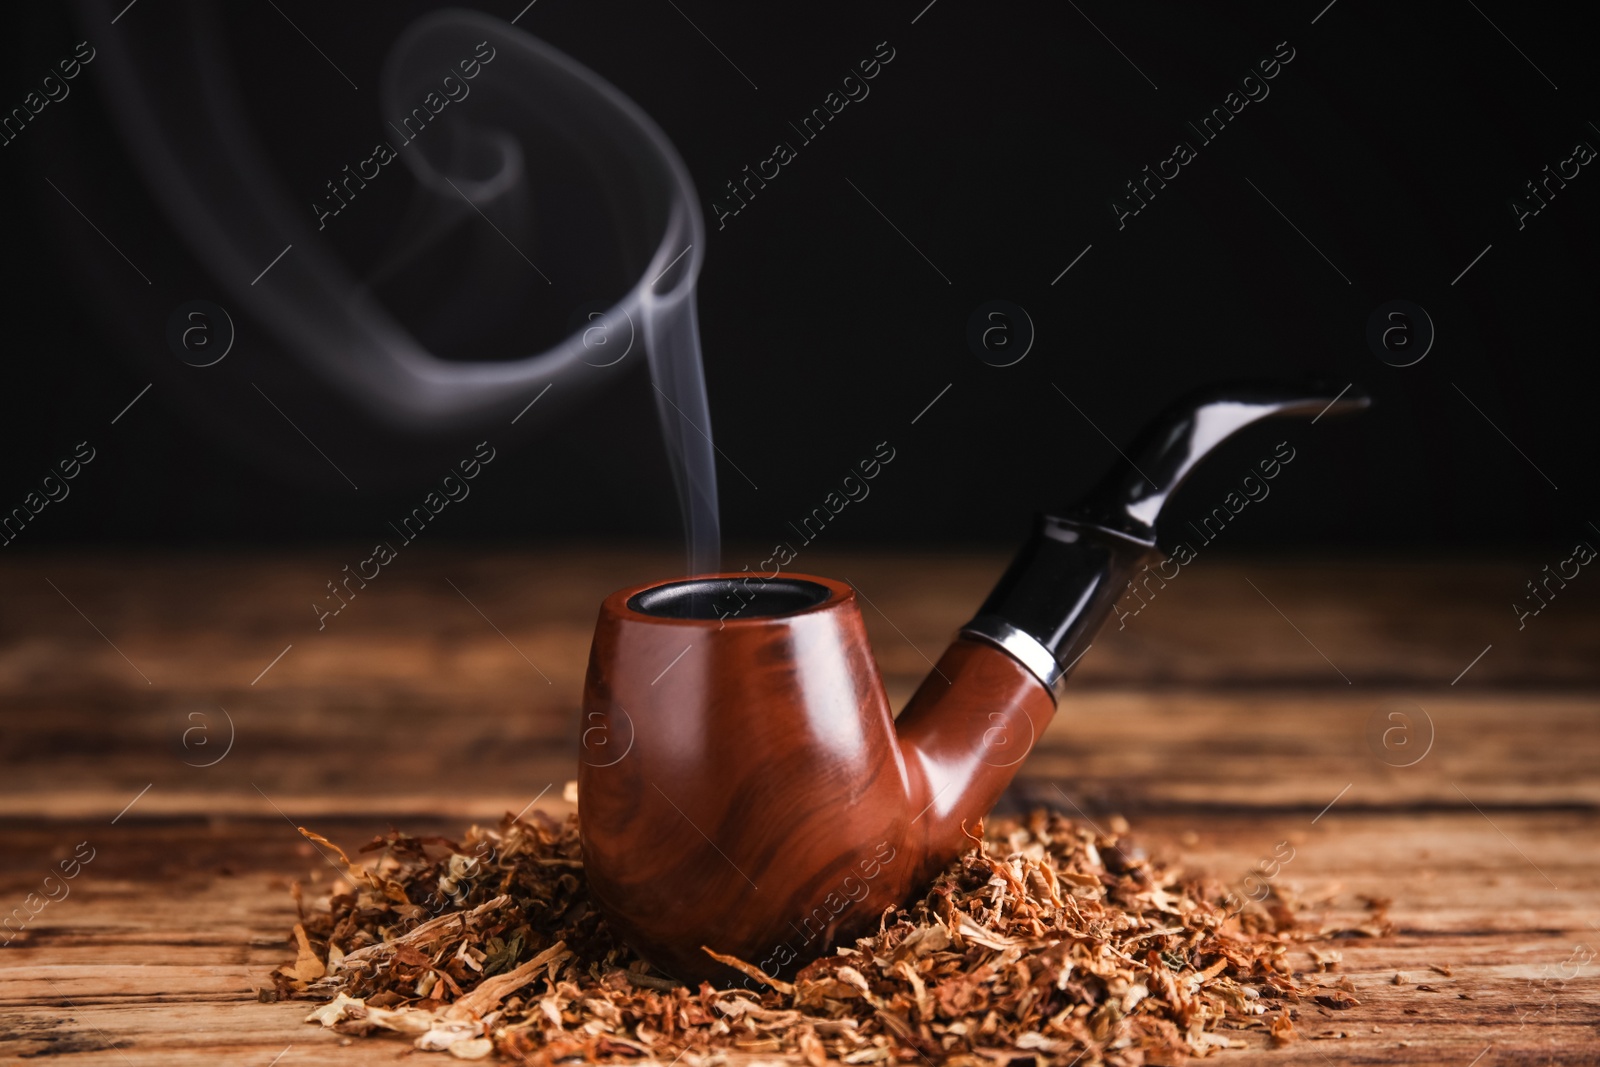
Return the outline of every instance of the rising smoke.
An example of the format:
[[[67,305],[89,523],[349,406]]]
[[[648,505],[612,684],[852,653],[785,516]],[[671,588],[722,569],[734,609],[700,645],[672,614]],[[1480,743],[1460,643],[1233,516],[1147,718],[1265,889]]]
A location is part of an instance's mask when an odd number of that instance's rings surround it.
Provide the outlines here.
[[[101,65],[109,108],[128,151],[174,229],[231,301],[313,373],[388,424],[416,433],[499,425],[553,382],[559,386],[543,404],[568,403],[605,378],[582,319],[556,344],[536,352],[503,328],[539,302],[575,306],[582,294],[609,293],[604,322],[638,328],[652,376],[666,454],[677,488],[688,541],[690,574],[716,570],[720,552],[716,480],[696,314],[695,288],[704,249],[703,223],[687,168],[660,128],[635,104],[595,72],[504,21],[466,10],[428,14],[399,35],[384,64],[374,126],[354,140],[348,164],[321,189],[291,190],[250,129],[213,13],[191,4],[186,21],[189,43],[122,32],[104,36]],[[331,241],[335,213],[353,207],[371,182],[394,182],[395,161],[407,168],[419,190],[379,261],[360,273],[342,258]],[[490,227],[531,269],[511,282],[480,255],[464,257],[457,234],[470,227]],[[378,296],[383,287],[404,274],[426,307],[397,307]],[[264,261],[287,245],[294,251],[262,276]],[[85,22],[102,23],[98,7],[84,3]]]

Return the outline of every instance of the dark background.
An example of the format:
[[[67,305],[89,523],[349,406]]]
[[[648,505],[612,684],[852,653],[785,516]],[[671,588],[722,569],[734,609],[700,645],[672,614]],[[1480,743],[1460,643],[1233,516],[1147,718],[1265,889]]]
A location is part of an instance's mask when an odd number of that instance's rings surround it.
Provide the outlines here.
[[[537,1],[517,24],[601,72],[662,124],[692,170],[709,230],[699,303],[727,542],[770,545],[886,440],[897,458],[823,535],[836,547],[1002,544],[1019,540],[1032,510],[1060,506],[1088,487],[1143,421],[1189,387],[1242,377],[1358,384],[1377,400],[1362,419],[1253,428],[1216,457],[1179,497],[1178,518],[1206,513],[1277,441],[1290,440],[1298,458],[1226,534],[1229,549],[1464,551],[1567,547],[1594,532],[1594,256],[1600,177],[1590,165],[1520,231],[1508,201],[1581,139],[1598,146],[1591,38],[1553,6],[1466,3],[1397,7],[1353,0],[1237,5],[1222,13],[1178,3],[976,5],[967,0],[860,5]],[[428,539],[672,544],[678,514],[642,361],[582,405],[538,407],[509,434],[399,435],[329,391],[236,311],[240,348],[210,369],[179,363],[162,336],[171,309],[192,298],[229,302],[196,268],[129,164],[92,65],[0,155],[4,187],[6,371],[0,394],[0,506],[10,509],[85,438],[98,458],[11,546],[268,544],[374,538],[487,435],[502,455]],[[376,76],[393,38],[433,5],[249,1],[212,7],[256,135],[308,206],[324,180],[382,136]],[[122,0],[81,11],[40,4],[7,16],[0,105],[9,110],[78,42],[191,17],[178,0]],[[724,183],[758,160],[883,40],[896,51],[871,86],[721,231],[709,205]],[[1401,369],[1381,361],[1364,336],[1374,308],[1396,298],[1424,306],[1438,333],[1426,359]],[[968,316],[997,297],[1026,308],[1038,337],[1020,364],[993,368],[967,346]],[[1284,40],[1296,55],[1216,141],[1203,147],[1188,129]],[[1109,201],[1182,138],[1199,156],[1120,232]],[[353,259],[380,237],[413,180],[403,172],[348,211],[337,238]],[[250,386],[270,379],[276,400],[360,488],[354,491]],[[149,286],[63,198],[65,193],[150,280]],[[114,427],[111,420],[148,381],[154,386]],[[577,301],[528,284],[526,300]],[[525,0],[481,8],[510,20]],[[355,91],[295,26],[362,88]]]

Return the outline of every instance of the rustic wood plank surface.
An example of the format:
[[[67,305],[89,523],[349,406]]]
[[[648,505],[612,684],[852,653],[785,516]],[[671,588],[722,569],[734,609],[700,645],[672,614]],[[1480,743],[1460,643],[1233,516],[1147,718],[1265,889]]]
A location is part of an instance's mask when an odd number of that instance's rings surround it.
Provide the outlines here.
[[[391,826],[450,834],[535,800],[552,811],[576,764],[576,709],[595,609],[612,588],[674,573],[675,557],[621,552],[413,553],[319,628],[310,606],[346,560],[327,550],[293,555],[47,555],[15,556],[0,567],[0,903],[7,914],[83,841],[95,851],[66,898],[49,904],[0,953],[0,1062],[319,1064],[390,1063],[410,1050],[400,1039],[355,1042],[299,1023],[311,1005],[255,1002],[269,970],[289,957],[290,881],[324,881],[332,874],[292,827],[305,822],[348,847]],[[1048,803],[1082,819],[1124,813],[1147,848],[1226,878],[1240,877],[1281,839],[1297,849],[1280,882],[1334,919],[1359,911],[1361,895],[1392,898],[1396,934],[1341,945],[1361,1005],[1338,1013],[1302,1004],[1297,1045],[1224,1054],[1226,1063],[1595,1063],[1600,1051],[1600,611],[1600,592],[1577,580],[1520,630],[1511,605],[1544,561],[1297,564],[1208,560],[1185,570],[1097,640],[1007,804]],[[996,576],[1003,559],[968,555],[847,556],[815,553],[805,567],[857,583],[872,599],[865,615],[892,698],[901,703]]]

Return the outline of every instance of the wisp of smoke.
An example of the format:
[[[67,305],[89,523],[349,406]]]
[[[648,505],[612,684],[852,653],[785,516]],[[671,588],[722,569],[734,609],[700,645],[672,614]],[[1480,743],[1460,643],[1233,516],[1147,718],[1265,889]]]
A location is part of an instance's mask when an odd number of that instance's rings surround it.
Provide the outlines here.
[[[662,432],[686,527],[691,574],[717,570],[720,550],[716,477],[697,325],[695,288],[704,249],[703,220],[686,166],[661,129],[618,89],[577,61],[502,20],[460,9],[430,14],[407,28],[390,51],[381,77],[380,134],[415,179],[419,190],[381,265],[358,278],[330,241],[341,221],[287,193],[273,161],[252,136],[215,21],[204,5],[191,5],[185,22],[190,44],[121,32],[97,38],[110,111],[152,194],[191,251],[238,306],[313,372],[392,425],[419,430],[486,425],[516,411],[554,382],[551,401],[578,396],[603,379],[620,358],[586,343],[592,319],[627,346],[637,324],[648,360]],[[506,350],[507,327],[533,303],[598,289],[613,296],[544,351]],[[485,252],[463,256],[459,234],[474,226],[513,249],[530,270],[507,292],[502,244],[492,278]],[[425,271],[433,310],[385,306],[375,291],[399,273]],[[448,76],[459,94],[437,112],[424,104]],[[467,80],[460,65],[486,49],[494,56]],[[263,275],[262,266],[273,251],[292,245],[294,252]]]

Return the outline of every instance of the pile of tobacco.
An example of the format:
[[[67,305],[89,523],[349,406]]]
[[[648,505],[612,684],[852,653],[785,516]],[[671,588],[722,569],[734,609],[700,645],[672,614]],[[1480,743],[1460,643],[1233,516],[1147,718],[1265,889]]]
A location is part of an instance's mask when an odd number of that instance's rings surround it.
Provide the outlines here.
[[[937,879],[924,898],[883,918],[876,933],[808,965],[788,983],[737,963],[762,991],[682,987],[660,976],[613,937],[587,897],[575,815],[560,823],[542,813],[468,830],[462,842],[389,833],[363,848],[376,862],[353,863],[332,842],[302,830],[345,870],[322,898],[294,886],[302,920],[293,930],[299,957],[277,970],[262,999],[311,998],[327,1001],[306,1019],[354,1036],[393,1032],[412,1038],[416,1047],[474,1060],[497,1055],[528,1064],[607,1061],[697,1067],[756,1062],[872,1064],[886,1061],[960,1067],[991,1067],[1029,1058],[1037,1064],[1172,1064],[1222,1048],[1246,1046],[1239,1032],[1257,1030],[1274,1047],[1296,1039],[1296,1024],[1330,1023],[1329,1010],[1354,1006],[1349,979],[1328,972],[1340,955],[1314,943],[1388,932],[1380,900],[1361,924],[1324,927],[1275,884],[1260,902],[1243,902],[1220,886],[1143,856],[1117,818],[1106,835],[1042,810],[1023,820],[992,820],[981,840]]]

